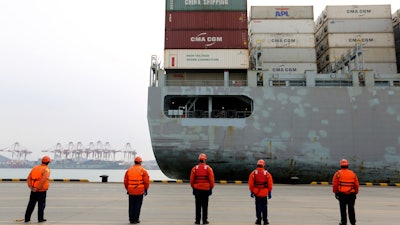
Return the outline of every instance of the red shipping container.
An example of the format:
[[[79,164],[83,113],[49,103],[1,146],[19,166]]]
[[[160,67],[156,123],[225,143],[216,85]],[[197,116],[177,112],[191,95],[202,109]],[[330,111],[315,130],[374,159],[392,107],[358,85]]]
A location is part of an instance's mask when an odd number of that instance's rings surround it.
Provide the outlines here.
[[[248,33],[247,29],[245,30],[165,30],[165,49],[248,49]]]
[[[247,12],[229,11],[183,11],[173,11],[171,12],[166,12],[165,29],[168,30],[184,30],[203,29],[212,30],[210,29],[221,30],[230,30],[228,29],[239,30],[248,29],[247,16]]]

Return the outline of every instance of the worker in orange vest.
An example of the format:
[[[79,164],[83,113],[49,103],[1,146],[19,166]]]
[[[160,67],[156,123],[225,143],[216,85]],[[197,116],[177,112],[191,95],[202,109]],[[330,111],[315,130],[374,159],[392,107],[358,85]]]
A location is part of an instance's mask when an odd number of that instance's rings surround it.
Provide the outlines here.
[[[51,160],[49,156],[44,156],[41,161],[41,164],[33,167],[27,178],[27,184],[30,190],[30,197],[29,202],[26,209],[24,221],[29,222],[31,218],[32,213],[34,210],[37,201],[38,204],[38,223],[47,221],[44,218],[44,211],[46,204],[46,194],[49,187],[50,169],[47,167]]]
[[[257,162],[257,168],[251,172],[248,181],[249,189],[251,194],[250,195],[253,199],[255,196],[256,218],[257,218],[255,224],[261,224],[261,218],[264,225],[269,224],[268,217],[268,212],[267,205],[268,201],[267,198],[269,199],[272,197],[273,179],[272,175],[265,169],[265,161],[260,158]]]
[[[340,162],[341,169],[336,172],[333,177],[332,184],[332,189],[335,194],[335,197],[339,200],[341,219],[340,225],[347,225],[347,218],[346,207],[348,208],[349,220],[352,225],[356,224],[354,205],[355,205],[356,196],[359,191],[359,182],[356,174],[352,170],[348,169],[349,164],[346,159],[342,159]]]
[[[134,165],[127,170],[124,177],[124,185],[128,195],[129,195],[129,220],[131,224],[137,224],[141,222],[139,220],[141,208],[143,201],[143,196],[146,196],[150,181],[148,173],[141,165],[143,159],[138,155],[134,160]]]
[[[212,168],[206,164],[207,155],[202,153],[198,156],[199,164],[193,167],[191,171],[190,178],[190,183],[193,190],[193,194],[195,197],[195,224],[200,224],[201,217],[203,224],[209,224],[208,219],[208,205],[209,197],[212,193],[212,189],[214,188],[214,174]],[[201,215],[201,209],[203,214]]]

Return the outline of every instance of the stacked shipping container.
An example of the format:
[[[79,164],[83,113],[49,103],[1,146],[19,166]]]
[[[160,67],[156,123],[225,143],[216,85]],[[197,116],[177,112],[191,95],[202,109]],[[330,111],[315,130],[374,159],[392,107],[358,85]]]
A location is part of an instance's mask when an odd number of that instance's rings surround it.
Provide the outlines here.
[[[397,72],[400,73],[400,26],[400,10],[399,8],[392,16],[393,25],[395,44],[396,51],[397,67]]]
[[[252,53],[250,59],[252,69],[257,66],[255,56],[262,70],[268,70],[275,73],[303,73],[307,70],[314,70],[320,73],[328,72],[335,60],[355,47],[358,42],[363,44],[364,52],[365,68],[374,70],[379,73],[395,73],[400,70],[399,62],[400,52],[400,44],[399,11],[392,15],[390,5],[327,6],[314,23],[313,6],[252,6],[250,13],[250,26],[248,30],[247,9],[247,0],[215,0],[211,1],[179,0],[166,0],[165,37],[164,67],[169,74],[178,73],[178,79],[186,78],[187,74],[201,74],[205,71],[209,74],[211,69],[220,75],[222,70],[231,70],[234,74],[239,72],[234,70],[245,70],[249,68],[249,52]]]
[[[220,69],[224,70],[228,69],[248,69],[248,47],[247,0],[232,0],[198,1],[176,0],[166,0],[165,37],[164,68],[168,70],[190,69],[194,70],[205,69]]]
[[[249,46],[251,57],[252,65],[258,69],[268,70],[274,73],[287,73],[292,74],[299,73],[303,73],[307,70],[312,70],[316,71],[316,55],[315,44],[313,10],[313,6],[252,6],[250,14],[250,37]]]
[[[345,5],[343,6],[327,6],[317,19],[316,24],[316,36],[317,64],[319,73],[329,72],[334,62],[350,50],[354,49],[357,43],[363,44],[365,69],[372,69],[379,73],[396,73],[396,57],[393,33],[393,28],[391,16],[391,9],[390,5],[362,5],[358,6],[352,5]],[[355,65],[349,65],[352,67]]]

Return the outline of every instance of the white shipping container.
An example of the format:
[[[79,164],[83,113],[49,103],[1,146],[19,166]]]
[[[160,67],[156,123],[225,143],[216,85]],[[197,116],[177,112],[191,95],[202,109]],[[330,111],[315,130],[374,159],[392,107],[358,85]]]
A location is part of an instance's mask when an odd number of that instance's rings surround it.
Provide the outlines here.
[[[397,73],[397,67],[396,63],[364,63],[364,69],[374,70],[376,73],[381,74],[393,74]],[[318,72],[322,73],[326,73],[329,68],[329,65],[326,65],[325,68],[320,69]],[[350,63],[350,68],[355,68],[354,63]]]
[[[363,50],[364,62],[367,63],[396,63],[396,57],[395,48],[364,48]],[[338,60],[345,54],[352,51],[352,48],[330,48],[320,57],[317,59],[318,69],[323,68],[327,65]]]
[[[283,74],[296,74],[303,73],[307,70],[312,70],[316,72],[317,70],[317,64],[315,63],[263,63],[262,66],[263,70],[268,70],[269,72]]]
[[[256,20],[251,20],[249,26],[250,34],[263,33],[314,33],[314,22],[312,19],[298,20],[272,20],[262,19],[258,19]]]
[[[315,48],[264,48],[262,49],[261,50],[261,59],[262,63],[288,62],[297,63],[316,63],[316,53]]]
[[[393,47],[391,48],[363,48],[363,55],[365,62],[396,62],[395,53],[395,48]],[[345,54],[348,52],[349,48],[332,48],[328,49],[330,61],[335,59],[335,57],[339,57],[343,54]]]
[[[369,18],[367,19],[378,18],[391,18],[391,5],[336,5],[334,6],[327,6],[322,12],[317,19],[316,25],[321,26],[326,20],[333,19],[364,19]]]
[[[252,6],[251,8],[250,15],[250,19],[314,19],[314,17],[313,6]]]
[[[293,33],[295,34],[285,33],[286,34],[278,33],[273,33],[271,34],[252,34],[250,38],[250,48],[255,48],[259,46],[262,48],[273,48],[277,47],[292,48],[315,48],[315,41],[314,34],[301,34]]]
[[[381,74],[393,74],[397,73],[397,67],[396,63],[365,63],[364,65],[364,69],[371,69],[375,71],[376,73]],[[353,64],[352,65],[353,67]]]
[[[393,32],[393,27],[391,19],[349,19],[345,20],[339,19],[333,19],[331,20],[327,20],[324,24],[316,33],[316,41],[317,43],[325,37],[329,33],[366,33],[370,32],[375,33],[384,33]]]
[[[393,33],[331,33],[326,36],[323,39],[318,45],[324,45],[328,47],[354,47],[357,43],[362,43],[364,47],[394,47],[394,38]]]
[[[164,68],[167,69],[249,69],[249,51],[246,49],[180,49],[164,49]]]
[[[327,49],[332,48],[353,48],[357,44],[361,43],[364,48],[379,47],[394,47],[394,38],[393,33],[334,33],[332,34],[328,34],[322,41],[318,43],[316,47],[317,51],[317,55],[322,53],[326,51]]]

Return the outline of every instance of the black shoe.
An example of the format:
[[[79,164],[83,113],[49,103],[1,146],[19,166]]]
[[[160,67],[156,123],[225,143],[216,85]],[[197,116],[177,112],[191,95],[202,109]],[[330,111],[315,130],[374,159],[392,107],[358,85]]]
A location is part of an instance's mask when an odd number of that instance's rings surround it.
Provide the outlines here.
[[[255,222],[255,224],[260,225],[261,225],[261,220],[257,219]]]
[[[25,219],[24,222],[26,223],[30,222],[30,220]]]
[[[263,223],[265,224],[263,225],[268,225],[269,223],[269,221],[267,221]]]
[[[200,222],[196,221],[195,220],[194,224],[200,224]]]
[[[39,222],[39,223],[48,221],[45,219],[41,219],[37,221]]]
[[[346,225],[348,224],[344,223],[340,222],[339,225]]]
[[[209,224],[209,221],[203,221],[203,224]]]

